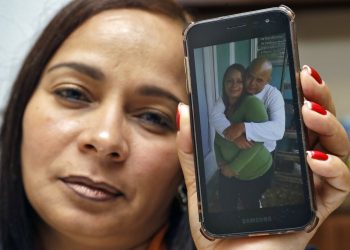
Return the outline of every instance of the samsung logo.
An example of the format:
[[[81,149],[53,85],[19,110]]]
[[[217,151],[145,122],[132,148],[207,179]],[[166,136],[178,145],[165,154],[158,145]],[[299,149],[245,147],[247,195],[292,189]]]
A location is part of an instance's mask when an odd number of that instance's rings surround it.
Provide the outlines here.
[[[272,217],[270,216],[267,216],[263,217],[259,217],[247,218],[243,218],[242,220],[242,224],[250,224],[263,223],[270,222],[272,221]]]

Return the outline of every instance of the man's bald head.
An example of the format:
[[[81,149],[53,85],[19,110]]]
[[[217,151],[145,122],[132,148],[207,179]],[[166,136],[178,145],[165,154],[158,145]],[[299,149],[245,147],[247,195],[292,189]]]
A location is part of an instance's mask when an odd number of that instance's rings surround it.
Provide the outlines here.
[[[251,94],[256,94],[262,91],[266,84],[267,84],[271,81],[272,71],[272,65],[270,61],[265,58],[255,58],[251,63],[248,69],[247,79],[246,82],[247,92]]]

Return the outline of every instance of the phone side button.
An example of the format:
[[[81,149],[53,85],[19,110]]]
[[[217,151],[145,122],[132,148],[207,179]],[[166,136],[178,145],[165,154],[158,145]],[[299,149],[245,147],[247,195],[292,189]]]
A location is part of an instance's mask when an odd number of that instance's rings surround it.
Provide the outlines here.
[[[201,202],[198,202],[198,207],[199,221],[202,222],[202,207]]]
[[[199,222],[202,222],[203,220],[203,215],[202,206],[199,200],[198,203],[198,216]]]
[[[198,213],[199,217],[199,222],[202,222],[203,219],[202,214],[201,212]]]
[[[184,65],[186,77],[186,90],[188,94],[191,94],[192,90],[191,91],[190,80],[189,70],[188,66],[189,68],[188,61],[188,57],[185,57],[184,60]]]

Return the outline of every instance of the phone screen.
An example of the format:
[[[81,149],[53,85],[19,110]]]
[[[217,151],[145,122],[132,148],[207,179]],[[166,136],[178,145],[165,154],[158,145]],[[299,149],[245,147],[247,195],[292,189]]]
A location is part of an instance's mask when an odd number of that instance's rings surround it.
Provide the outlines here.
[[[197,185],[201,207],[202,224],[207,231],[217,236],[272,231],[287,231],[293,228],[301,228],[309,222],[312,215],[312,208],[309,175],[305,154],[306,148],[300,110],[302,99],[297,77],[299,68],[294,47],[290,20],[280,10],[252,15],[244,15],[239,18],[228,18],[205,23],[194,27],[187,34],[186,46],[190,76],[191,108],[198,180]]]

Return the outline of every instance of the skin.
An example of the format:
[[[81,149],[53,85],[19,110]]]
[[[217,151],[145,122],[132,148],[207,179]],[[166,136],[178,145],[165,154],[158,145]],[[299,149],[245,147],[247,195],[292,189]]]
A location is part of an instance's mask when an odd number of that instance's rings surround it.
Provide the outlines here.
[[[350,144],[344,129],[334,115],[335,112],[333,102],[328,88],[325,83],[320,84],[310,75],[310,71],[306,66],[301,73],[301,82],[304,95],[307,100],[317,102],[327,109],[327,115],[322,115],[310,109],[305,103],[302,108],[302,114],[305,124],[309,131],[309,142],[313,149],[319,149],[328,154],[328,159],[324,161],[322,160],[312,159],[309,153],[307,155],[307,161],[313,173],[315,182],[315,190],[317,210],[316,214],[319,219],[318,226],[309,233],[303,231],[291,234],[245,238],[238,238],[218,239],[211,241],[205,238],[200,232],[200,224],[198,220],[197,194],[195,180],[195,176],[192,147],[192,143],[190,139],[190,132],[189,113],[188,106],[184,105],[179,106],[180,116],[180,131],[177,136],[178,152],[188,192],[189,209],[189,213],[192,235],[198,249],[214,249],[218,250],[223,249],[248,250],[255,249],[261,249],[278,250],[282,249],[291,250],[303,250],[309,241],[314,235],[319,227],[324,221],[344,200],[350,191],[350,172],[343,161],[349,156],[350,150]]]
[[[185,88],[185,76],[183,68],[182,27],[180,23],[164,16],[131,9],[104,11],[87,21],[69,36],[47,65],[38,86],[25,111],[23,123],[23,139],[21,148],[23,179],[26,193],[31,204],[42,220],[38,225],[40,229],[43,248],[47,250],[64,249],[69,250],[116,249],[146,249],[150,240],[158,230],[166,224],[170,206],[182,177],[176,150],[176,125],[175,116],[178,102],[187,100]],[[123,194],[103,202],[94,198],[106,197],[106,193],[85,187],[82,183],[74,186],[63,179],[72,176],[85,177],[96,183],[106,183]]]
[[[257,58],[253,61],[248,70],[247,78],[246,83],[246,91],[249,93],[254,95],[260,93],[266,85],[271,79],[272,70],[272,66],[271,63],[266,60]]]
[[[225,91],[229,99],[230,104],[233,105],[241,95],[243,90],[243,81],[241,72],[237,70],[232,70],[227,76],[225,80]]]

